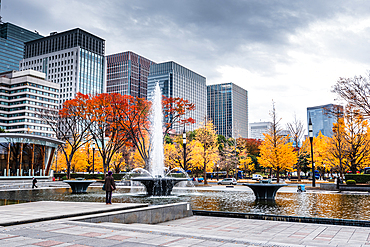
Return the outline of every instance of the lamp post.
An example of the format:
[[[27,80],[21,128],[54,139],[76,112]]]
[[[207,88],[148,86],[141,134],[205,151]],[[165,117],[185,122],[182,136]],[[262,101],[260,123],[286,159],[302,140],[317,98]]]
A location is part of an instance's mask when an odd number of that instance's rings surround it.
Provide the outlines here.
[[[92,172],[94,175],[94,160],[95,146],[95,142],[92,143],[93,155],[93,161]]]
[[[309,135],[311,147],[311,153],[312,169],[313,176],[312,181],[312,187],[315,187],[315,165],[313,159],[313,127],[310,115],[309,118],[309,127],[308,125],[309,131]]]
[[[186,136],[185,125],[184,123],[183,137],[183,141],[184,155],[183,154],[184,158],[184,169],[186,173]]]
[[[235,178],[237,181],[238,177],[237,174],[238,170],[237,172],[238,165],[237,150],[237,145],[236,136],[235,138],[235,143],[234,141],[235,145],[234,149],[235,155]]]
[[[217,168],[217,181],[219,181],[219,166],[218,162],[216,166]]]

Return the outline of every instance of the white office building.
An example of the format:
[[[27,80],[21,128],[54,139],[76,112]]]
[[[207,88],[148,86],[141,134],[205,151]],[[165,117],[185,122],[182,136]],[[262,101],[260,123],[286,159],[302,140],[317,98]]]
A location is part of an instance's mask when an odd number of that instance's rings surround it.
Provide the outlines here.
[[[55,134],[48,125],[43,122],[37,115],[37,109],[47,109],[58,111],[59,85],[45,80],[45,75],[44,73],[32,70],[28,70],[24,71],[13,71],[0,73],[0,124],[3,129],[11,133],[19,133],[30,134],[49,137],[55,137]]]
[[[249,138],[264,140],[264,135],[262,134],[268,133],[269,129],[271,128],[272,124],[271,122],[254,122],[256,123],[251,123],[249,124],[250,128],[249,134]]]

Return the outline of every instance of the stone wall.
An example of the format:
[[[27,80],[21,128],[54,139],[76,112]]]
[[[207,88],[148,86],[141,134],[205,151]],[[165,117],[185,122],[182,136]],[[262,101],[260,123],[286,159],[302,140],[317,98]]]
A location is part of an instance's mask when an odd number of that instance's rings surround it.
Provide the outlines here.
[[[96,223],[106,222],[121,223],[128,224],[133,223],[154,224],[173,220],[191,216],[193,215],[190,203],[173,203],[175,204],[161,205],[156,205],[143,208],[139,208],[127,210],[117,211],[93,215],[79,217],[72,220],[78,221]]]

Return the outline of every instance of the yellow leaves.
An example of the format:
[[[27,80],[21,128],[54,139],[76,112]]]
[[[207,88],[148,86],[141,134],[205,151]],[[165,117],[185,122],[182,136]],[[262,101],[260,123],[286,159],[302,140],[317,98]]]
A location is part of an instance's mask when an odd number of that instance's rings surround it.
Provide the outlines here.
[[[145,162],[137,149],[132,153],[133,167],[131,168],[145,168]]]
[[[93,158],[93,150],[91,146],[90,141],[76,151],[72,159],[71,164],[71,168],[73,172],[84,172],[88,171],[92,172]],[[57,169],[57,171],[62,171],[67,170],[67,165],[66,161],[65,156],[61,149],[57,154],[57,156],[53,165],[54,169]],[[94,168],[95,172],[100,171],[98,172],[103,172],[103,165],[101,157],[97,149],[95,149],[94,160]],[[66,144],[65,151],[69,157],[71,150],[71,146],[68,144]]]
[[[196,166],[200,165],[203,166],[204,173],[208,171],[208,172],[212,171],[213,166],[218,160],[218,148],[217,135],[213,124],[211,121],[207,121],[202,127],[197,129],[195,139],[193,144],[193,149],[191,153],[192,159],[196,160],[191,162]]]
[[[213,146],[208,148],[209,149],[205,149],[201,142],[197,140],[194,140],[190,143],[191,147],[191,151],[189,155],[191,156],[191,159],[189,163],[191,164],[191,168],[189,168],[193,171],[197,169],[201,170],[205,168],[207,172],[212,172],[213,170],[213,166],[218,160],[218,148]]]
[[[293,166],[297,163],[297,155],[293,148],[291,143],[288,142],[288,137],[275,138],[269,134],[265,134],[265,139],[262,143],[260,147],[260,157],[258,157],[258,162],[262,167],[271,168],[276,171],[286,170],[290,171],[293,170]],[[275,142],[272,140],[276,140]]]
[[[169,143],[164,145],[164,155],[165,161],[164,159],[165,166],[171,169],[177,167],[182,166],[183,168],[183,156],[181,153],[181,151],[183,151],[182,147],[180,150],[178,143],[174,144]]]
[[[242,158],[240,159],[240,163],[239,167],[241,170],[249,172],[253,172],[255,170],[255,166],[251,158],[252,157],[245,157],[247,158]]]

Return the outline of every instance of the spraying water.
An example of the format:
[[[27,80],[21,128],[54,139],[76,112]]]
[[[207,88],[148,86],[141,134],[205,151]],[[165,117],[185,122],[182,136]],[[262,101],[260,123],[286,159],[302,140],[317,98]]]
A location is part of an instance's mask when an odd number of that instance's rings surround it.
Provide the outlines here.
[[[151,165],[150,168],[150,172],[153,177],[164,177],[164,160],[163,137],[163,121],[162,102],[162,98],[161,91],[158,81],[157,83],[154,92],[152,105],[151,120],[152,125],[151,130],[151,146],[152,148],[150,154],[150,161]]]

